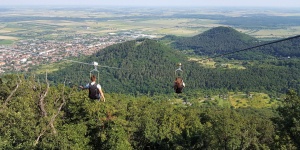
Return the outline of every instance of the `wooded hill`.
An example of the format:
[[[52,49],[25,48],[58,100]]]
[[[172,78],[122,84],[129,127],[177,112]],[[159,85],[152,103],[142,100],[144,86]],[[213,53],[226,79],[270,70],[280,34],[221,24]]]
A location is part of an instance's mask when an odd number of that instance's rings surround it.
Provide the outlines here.
[[[175,76],[174,70],[178,68],[176,64],[180,62],[183,64],[182,68],[184,72],[183,76],[187,86],[184,91],[190,91],[204,89],[215,90],[224,89],[230,91],[253,91],[271,93],[285,93],[288,89],[293,88],[300,92],[300,82],[298,78],[300,75],[300,63],[297,59],[275,60],[262,60],[252,63],[244,62],[245,69],[206,68],[195,62],[189,61],[186,55],[183,54],[160,41],[148,39],[141,39],[113,45],[100,51],[93,56],[83,57],[78,61],[89,63],[95,61],[104,66],[117,67],[122,69],[106,68],[97,68],[100,72],[100,81],[105,91],[110,92],[138,94],[140,93],[144,94],[167,93],[173,93],[172,87]],[[73,63],[56,72],[49,74],[49,80],[58,83],[62,83],[66,79],[76,86],[89,83],[89,73],[94,67],[84,64]],[[249,41],[255,40],[248,36],[241,36],[240,43],[246,39]],[[289,49],[293,48],[285,47]],[[232,29],[227,29],[231,31]]]
[[[168,39],[173,41],[173,47],[177,49],[184,50],[194,50],[195,54],[213,57],[215,55],[226,54],[224,53],[232,52],[254,46],[266,43],[266,41],[260,41],[257,39],[246,34],[240,32],[232,28],[228,27],[216,27],[200,34],[192,37],[185,37],[167,36],[162,39]],[[262,47],[250,50],[251,51],[242,52],[223,57],[238,59],[243,60],[248,59],[246,60],[258,59],[262,60],[271,56],[276,57],[300,57],[300,38],[294,39]]]
[[[88,63],[95,61],[104,66],[116,67],[121,69],[100,67],[98,68],[100,75],[100,81],[107,92],[130,93],[134,94],[151,92],[152,94],[156,92],[161,93],[168,93],[172,91],[171,87],[174,79],[174,72],[177,68],[176,64],[179,62],[188,63],[186,58],[167,46],[155,40],[144,39],[142,40],[136,40],[110,46],[105,49],[100,51],[93,56],[79,60]],[[57,83],[61,83],[66,76],[72,82],[83,84],[89,83],[89,72],[94,68],[92,66],[74,63],[73,64],[52,74],[49,74],[49,79]],[[96,72],[93,73],[97,76]]]

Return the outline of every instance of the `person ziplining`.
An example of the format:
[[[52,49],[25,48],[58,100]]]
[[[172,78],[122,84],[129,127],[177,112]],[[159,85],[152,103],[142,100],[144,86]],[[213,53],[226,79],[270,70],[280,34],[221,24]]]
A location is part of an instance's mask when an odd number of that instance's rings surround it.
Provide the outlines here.
[[[183,70],[181,68],[181,63],[178,64],[179,68],[175,70],[175,74],[176,78],[175,79],[173,89],[174,87],[175,93],[179,94],[182,93],[183,88],[185,87],[185,83],[184,83],[182,78]]]
[[[91,99],[100,101],[100,99],[103,99],[103,102],[105,102],[105,97],[101,87],[101,85],[96,83],[96,77],[97,76],[93,75],[91,77],[91,82],[87,84],[84,86],[80,86],[81,89],[88,89],[89,91],[89,98]]]
[[[79,88],[84,89],[88,89],[89,91],[89,95],[88,95],[90,99],[96,100],[100,101],[102,98],[105,103],[105,99],[104,94],[102,90],[101,85],[96,83],[96,79],[100,80],[99,79],[99,72],[97,68],[97,67],[101,67],[115,69],[123,69],[121,68],[106,66],[99,65],[98,62],[87,63],[78,61],[70,60],[66,59],[62,59],[64,60],[76,63],[87,65],[93,65],[94,67],[94,69],[90,71],[90,76],[91,82],[87,84],[84,86],[79,86]],[[94,72],[97,73],[97,77],[93,74]]]
[[[90,64],[94,66],[94,69],[90,71],[90,80],[92,81],[84,86],[79,86],[79,88],[84,89],[88,89],[89,91],[89,95],[88,95],[90,99],[95,100],[96,100],[100,101],[102,98],[105,103],[105,99],[104,94],[102,90],[101,85],[96,83],[96,79],[98,78],[99,81],[99,71],[97,69],[98,63],[96,62],[92,62],[94,63]],[[97,72],[97,78],[96,77],[96,76],[91,73],[96,72]]]

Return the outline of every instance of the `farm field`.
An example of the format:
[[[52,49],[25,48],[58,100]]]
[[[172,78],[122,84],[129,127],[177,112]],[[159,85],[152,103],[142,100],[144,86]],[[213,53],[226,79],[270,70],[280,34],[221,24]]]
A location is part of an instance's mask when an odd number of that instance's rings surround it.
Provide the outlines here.
[[[4,40],[10,40],[11,42],[21,39],[33,37],[38,38],[50,37],[54,38],[60,34],[68,35],[71,34],[84,34],[107,35],[113,33],[117,34],[121,32],[135,31],[145,34],[157,35],[155,37],[162,37],[166,35],[187,36],[193,36],[201,33],[214,27],[223,26],[231,26],[239,31],[263,40],[267,40],[287,37],[300,34],[300,25],[294,17],[300,17],[300,12],[295,11],[293,12],[281,10],[268,10],[252,9],[238,10],[225,8],[220,10],[212,8],[196,9],[166,9],[162,8],[160,9],[140,8],[136,9],[116,8],[62,8],[58,9],[48,8],[43,9],[38,7],[36,8],[11,9],[11,11],[6,11],[0,14],[0,38]],[[271,24],[263,22],[255,27],[255,15],[262,13],[271,16],[275,23],[277,22],[281,24]],[[285,21],[286,17],[290,17],[290,23]],[[246,15],[249,19],[244,21]],[[281,23],[281,19],[286,22]],[[243,24],[243,22],[250,22]],[[264,20],[263,16],[261,19]],[[235,23],[240,22],[240,24]]]
[[[190,56],[189,61],[191,61],[199,63],[199,65],[209,68],[214,68],[221,67],[225,69],[245,69],[247,68],[242,65],[242,62],[238,61],[239,60],[230,61],[222,63],[218,63],[212,59],[197,57],[191,57]]]

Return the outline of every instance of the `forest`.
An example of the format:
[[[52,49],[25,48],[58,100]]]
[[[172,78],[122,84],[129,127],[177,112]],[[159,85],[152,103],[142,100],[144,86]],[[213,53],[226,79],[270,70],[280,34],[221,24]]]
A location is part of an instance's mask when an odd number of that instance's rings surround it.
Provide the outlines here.
[[[0,149],[116,149],[120,150],[137,149],[283,149],[300,149],[300,79],[300,63],[298,59],[299,47],[298,39],[250,51],[213,59],[220,67],[209,68],[202,65],[198,62],[189,60],[190,55],[185,53],[188,49],[193,51],[193,57],[208,58],[216,55],[234,51],[260,42],[254,38],[227,27],[218,27],[191,38],[168,36],[161,39],[140,39],[113,45],[99,51],[94,56],[84,56],[73,60],[81,63],[65,61],[65,66],[54,72],[45,72],[41,74],[27,73],[10,74],[2,75],[0,79],[0,116],[2,120],[0,124]],[[271,107],[256,107],[252,106],[242,107],[235,107],[230,105],[230,97],[218,99],[219,103],[214,100],[213,95],[225,95],[231,92],[244,92],[248,101],[255,101],[251,93],[267,93],[277,104]],[[103,88],[107,102],[90,100],[87,95],[88,91],[79,89],[78,86],[89,82],[89,73],[94,67],[86,64],[94,61],[99,63],[99,77],[98,81]],[[172,88],[175,76],[174,72],[179,61],[182,65],[184,81],[186,85],[182,94],[177,95]],[[238,60],[246,69],[239,69],[222,67],[223,62]],[[208,99],[203,102],[200,96]],[[265,101],[265,97],[258,100]]]
[[[250,107],[242,108],[223,107],[198,103],[193,103],[192,105],[174,104],[170,103],[170,99],[176,99],[175,95],[161,95],[149,96],[145,95],[133,96],[127,94],[113,93],[105,93],[106,102],[92,101],[86,95],[88,91],[80,91],[76,88],[70,88],[63,83],[56,86],[51,86],[46,77],[42,80],[46,83],[37,82],[34,76],[26,79],[18,75],[6,75],[0,79],[0,95],[1,104],[0,113],[1,118],[0,129],[0,149],[122,149],[236,149],[300,149],[300,122],[300,98],[296,92],[292,90],[288,91],[285,98],[280,106],[276,108],[265,108],[259,109]]]

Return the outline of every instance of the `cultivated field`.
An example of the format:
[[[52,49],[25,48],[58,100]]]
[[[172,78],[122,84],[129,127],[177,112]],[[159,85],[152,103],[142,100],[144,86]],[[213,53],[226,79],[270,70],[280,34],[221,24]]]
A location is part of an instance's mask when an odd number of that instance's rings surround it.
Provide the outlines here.
[[[247,68],[243,66],[240,61],[235,60],[233,61],[229,61],[225,63],[226,62],[222,63],[218,63],[216,62],[212,59],[203,58],[199,57],[200,58],[195,57],[191,57],[190,56],[189,61],[197,62],[200,65],[204,67],[211,68],[216,68],[233,69],[245,69]]]
[[[238,30],[244,33],[252,36],[257,38],[264,39],[269,39],[284,38],[297,35],[300,35],[300,26],[291,26],[293,27],[289,27],[282,29],[267,29],[253,30],[237,29]]]
[[[49,8],[15,8],[10,11],[5,11],[0,14],[0,39],[11,41],[3,43],[11,43],[13,41],[25,38],[55,38],[56,36],[72,34],[86,34],[105,35],[115,33],[130,31],[137,31],[146,34],[151,34],[160,37],[166,35],[191,36],[199,34],[214,27],[221,26],[230,26],[226,24],[237,17],[261,14],[282,17],[300,17],[300,12],[296,11],[274,10],[251,9],[239,10],[230,9],[196,8],[190,9],[180,8],[172,9],[136,8],[134,9],[120,8]],[[253,27],[249,28],[242,25],[235,26],[234,24],[232,27],[242,32],[261,39],[268,39],[281,38],[300,34],[300,25],[290,25],[286,23],[278,27],[274,28],[276,24]]]

